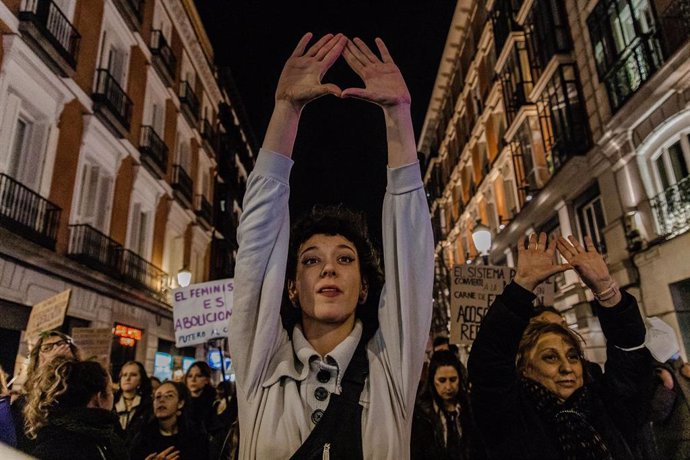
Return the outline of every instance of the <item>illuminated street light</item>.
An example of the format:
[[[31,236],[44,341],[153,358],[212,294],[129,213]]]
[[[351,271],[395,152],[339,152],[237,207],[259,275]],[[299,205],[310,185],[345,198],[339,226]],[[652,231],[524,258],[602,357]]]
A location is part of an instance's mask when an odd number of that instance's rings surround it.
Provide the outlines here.
[[[191,272],[185,267],[183,267],[177,274],[177,281],[179,286],[182,287],[186,287],[190,284],[192,276]]]
[[[485,265],[488,265],[488,259],[489,251],[492,245],[492,234],[490,229],[479,221],[472,231],[472,237],[475,247],[482,257]]]

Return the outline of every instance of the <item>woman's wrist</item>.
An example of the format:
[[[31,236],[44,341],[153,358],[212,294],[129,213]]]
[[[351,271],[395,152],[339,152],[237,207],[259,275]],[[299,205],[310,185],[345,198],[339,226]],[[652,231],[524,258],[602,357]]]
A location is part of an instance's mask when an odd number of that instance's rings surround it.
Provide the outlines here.
[[[517,275],[513,278],[513,282],[517,284],[523,288],[531,292],[533,292],[537,285],[538,284],[533,281],[529,280],[526,278],[519,276],[521,275]]]

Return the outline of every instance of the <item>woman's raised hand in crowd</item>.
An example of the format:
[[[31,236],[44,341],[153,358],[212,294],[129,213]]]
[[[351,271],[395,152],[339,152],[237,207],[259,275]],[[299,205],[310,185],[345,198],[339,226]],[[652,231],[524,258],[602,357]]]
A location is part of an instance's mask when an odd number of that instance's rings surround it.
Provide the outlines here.
[[[585,244],[584,248],[574,236],[570,235],[567,239],[563,237],[559,237],[558,242],[558,248],[559,252],[565,259],[576,271],[584,283],[595,293],[601,293],[610,289],[614,284],[606,263],[603,257],[597,250],[593,242],[589,236],[584,236]],[[607,302],[599,302],[604,306],[611,306],[617,304],[620,299],[620,293],[609,299]]]
[[[287,103],[298,112],[308,103],[327,94],[341,96],[341,90],[337,85],[330,83],[325,84],[321,82],[324,75],[339,57],[347,43],[347,38],[342,34],[328,34],[322,37],[315,43],[307,49],[308,44],[312,37],[312,33],[307,33],[302,38],[285,64],[279,79],[275,95],[276,103]]]
[[[518,259],[516,273],[514,281],[525,289],[532,291],[542,282],[551,276],[566,270],[572,268],[569,264],[557,264],[555,256],[556,244],[555,240],[548,242],[546,233],[531,234],[526,248],[522,240],[518,245]]]
[[[384,42],[379,38],[374,39],[382,58],[380,58],[358,37],[348,41],[342,55],[349,65],[365,84],[365,88],[349,88],[342,91],[342,98],[350,97],[362,99],[377,104],[384,108],[402,105],[410,105],[411,97],[401,72],[393,60]]]

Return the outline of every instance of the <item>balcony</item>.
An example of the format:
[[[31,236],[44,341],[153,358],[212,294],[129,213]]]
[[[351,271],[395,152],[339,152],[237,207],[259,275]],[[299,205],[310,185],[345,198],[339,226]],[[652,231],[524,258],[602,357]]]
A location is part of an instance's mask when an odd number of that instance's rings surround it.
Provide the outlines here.
[[[651,199],[650,203],[655,215],[656,219],[659,236],[663,238],[668,239],[685,232],[690,229],[690,175]]]
[[[142,163],[159,179],[163,179],[166,175],[168,162],[168,147],[151,126],[141,126],[141,137],[139,149]]]
[[[134,32],[139,32],[142,23],[144,8],[144,0],[114,0],[114,2],[121,15],[127,23],[130,29]]]
[[[535,0],[526,20],[524,26],[525,35],[532,73],[532,79],[535,83],[539,78],[552,58],[557,54],[569,53],[572,49],[572,42],[564,2],[547,0]]]
[[[60,208],[9,176],[0,173],[0,225],[44,247],[54,250],[61,211]]]
[[[18,16],[20,22],[19,28],[27,42],[50,68],[62,77],[74,77],[80,40],[81,36],[56,4],[49,0],[25,0]]]
[[[616,111],[624,105],[627,101],[662,65],[662,56],[656,34],[651,34],[644,37],[637,37],[612,66],[602,77],[607,90],[612,111]]]
[[[192,208],[193,191],[193,185],[192,180],[183,167],[179,165],[173,165],[173,182],[172,184],[174,196],[186,207],[190,209]]]
[[[224,239],[213,238],[211,245],[211,260],[210,275],[211,279],[221,279],[234,277],[234,271],[235,263],[234,252],[237,248],[232,246],[233,244]]]
[[[199,103],[197,98],[190,85],[185,81],[180,82],[180,90],[179,95],[182,111],[185,115],[189,123],[193,126],[197,125],[199,117]]]
[[[213,155],[218,153],[218,144],[216,131],[211,124],[207,119],[203,119],[201,123],[201,134],[203,142],[205,148],[209,153]]]
[[[690,37],[690,0],[674,0],[663,2],[657,0],[656,2],[659,15],[659,22],[661,26],[662,37],[667,58],[669,57],[685,43]],[[659,10],[660,3],[665,3],[668,5],[663,10]]]
[[[195,213],[198,217],[201,224],[207,230],[211,230],[213,221],[213,208],[212,206],[204,195],[199,194],[195,196]]]
[[[175,79],[177,64],[177,60],[164,35],[161,30],[152,30],[151,43],[152,62],[159,75],[167,86],[172,86]]]
[[[526,50],[524,42],[516,42],[505,64],[501,77],[504,104],[508,123],[510,125],[522,106],[528,103],[528,94],[533,90],[533,83],[529,67],[525,64],[527,60]]]
[[[123,280],[134,286],[160,295],[161,292],[166,285],[167,277],[166,273],[140,256],[129,250],[125,249],[122,253],[121,275]]]
[[[73,259],[95,270],[103,273],[114,278],[120,278],[120,273],[122,250],[122,246],[99,231],[88,224],[80,224],[78,225],[70,225],[70,239],[68,251],[68,256]]]
[[[118,82],[110,73],[108,69],[98,69],[96,72],[96,81],[95,90],[92,96],[94,103],[94,109],[96,114],[108,127],[117,137],[123,138],[127,135],[130,125],[132,110],[132,102],[127,95]]]
[[[504,45],[508,38],[511,32],[517,31],[521,30],[514,17],[518,10],[513,10],[513,2],[506,0],[496,0],[491,16],[493,30],[496,55],[500,55]]]
[[[121,245],[88,224],[69,225],[70,231],[70,242],[68,252],[69,257],[97,271],[105,274],[117,280],[121,280],[134,287],[147,290],[159,297],[167,279],[167,274],[130,250],[124,249]]]

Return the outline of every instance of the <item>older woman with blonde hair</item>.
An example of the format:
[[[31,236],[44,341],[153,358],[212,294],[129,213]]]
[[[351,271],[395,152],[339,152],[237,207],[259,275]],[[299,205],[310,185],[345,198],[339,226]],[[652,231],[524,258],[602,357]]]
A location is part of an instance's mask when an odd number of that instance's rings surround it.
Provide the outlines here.
[[[598,459],[639,458],[635,435],[644,421],[644,407],[649,398],[651,355],[644,345],[646,330],[635,299],[615,284],[602,257],[596,250],[591,240],[585,236],[585,248],[571,236],[569,241],[561,237],[547,245],[546,234],[532,235],[526,248],[520,243],[516,276],[492,305],[485,317],[469,358],[469,367],[474,412],[489,458],[554,459]],[[530,320],[533,313],[534,288],[550,275],[574,268],[582,280],[595,294],[594,308],[607,341],[606,373],[595,380],[585,379],[585,363],[582,345],[578,336],[562,324]],[[555,264],[555,245],[568,264]]]

